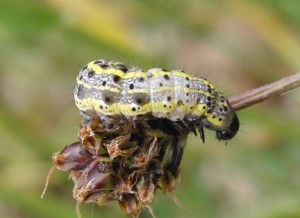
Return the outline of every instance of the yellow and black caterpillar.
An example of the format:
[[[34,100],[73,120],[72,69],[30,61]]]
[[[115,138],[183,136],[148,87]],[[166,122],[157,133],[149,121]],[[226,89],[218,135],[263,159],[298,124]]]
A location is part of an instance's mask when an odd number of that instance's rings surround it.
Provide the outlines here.
[[[239,121],[236,114],[225,97],[215,89],[213,85],[204,78],[200,78],[192,76],[182,71],[178,70],[167,71],[160,68],[153,68],[145,71],[141,69],[128,67],[122,63],[99,59],[91,62],[82,68],[78,75],[74,93],[76,104],[84,118],[88,120],[96,118],[100,118],[102,121],[113,125],[115,120],[126,119],[132,120],[147,119],[167,119],[173,122],[182,122],[188,126],[197,126],[203,139],[203,129],[201,128],[205,127],[216,131],[218,139],[224,140],[231,139],[237,132],[239,128]]]

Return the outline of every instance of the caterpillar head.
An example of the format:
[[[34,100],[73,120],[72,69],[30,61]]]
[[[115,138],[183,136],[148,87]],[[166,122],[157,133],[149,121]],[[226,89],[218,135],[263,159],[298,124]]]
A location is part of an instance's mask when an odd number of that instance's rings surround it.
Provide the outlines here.
[[[216,135],[217,139],[222,140],[228,140],[234,137],[238,131],[239,129],[239,120],[235,112],[232,108],[227,100],[222,96],[221,95],[217,101],[216,100],[216,104],[215,108],[211,109],[211,111],[208,111],[206,117],[205,122],[205,126],[208,128],[216,131]]]
[[[217,139],[222,140],[229,140],[235,136],[239,129],[239,120],[235,112],[232,119],[232,120],[228,128],[224,130],[218,130],[216,131],[216,135]]]

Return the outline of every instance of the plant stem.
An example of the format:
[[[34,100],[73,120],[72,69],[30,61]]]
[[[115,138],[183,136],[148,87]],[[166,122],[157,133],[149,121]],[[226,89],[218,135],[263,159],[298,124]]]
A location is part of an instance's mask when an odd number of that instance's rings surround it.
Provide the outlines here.
[[[236,111],[245,108],[249,107],[253,105],[261,102],[272,97],[275,97],[283,94],[290,90],[300,87],[300,72],[287,77],[285,77],[272,83],[267,84],[247,91],[238,95],[229,98],[229,101],[231,105]]]

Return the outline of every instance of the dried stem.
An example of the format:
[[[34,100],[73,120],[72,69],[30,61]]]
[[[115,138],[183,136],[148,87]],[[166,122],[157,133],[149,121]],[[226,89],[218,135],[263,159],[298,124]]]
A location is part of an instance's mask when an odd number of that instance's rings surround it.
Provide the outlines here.
[[[272,97],[275,97],[285,93],[286,92],[295,88],[300,87],[300,72],[287,77],[286,77],[272,83],[261,86],[257,88],[252,89],[238,95],[234,96],[229,99],[229,101],[231,105],[236,111],[253,105],[261,102]]]
[[[48,187],[50,179],[54,172],[56,168],[55,167],[54,165],[50,170],[47,177],[46,181],[45,186],[41,195],[42,200],[44,196]]]

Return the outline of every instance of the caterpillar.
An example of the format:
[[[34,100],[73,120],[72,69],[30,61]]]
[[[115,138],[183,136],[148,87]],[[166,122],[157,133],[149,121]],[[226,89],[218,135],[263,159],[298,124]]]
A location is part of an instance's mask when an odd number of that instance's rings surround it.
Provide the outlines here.
[[[111,128],[116,120],[123,119],[131,120],[148,119],[167,119],[173,122],[183,122],[189,125],[196,125],[201,129],[204,127],[216,131],[217,138],[221,140],[227,140],[232,138],[237,132],[239,128],[239,121],[235,112],[231,107],[228,101],[221,93],[217,91],[213,85],[204,78],[195,77],[180,70],[175,70],[169,71],[159,68],[153,68],[146,71],[138,68],[128,67],[120,62],[99,59],[89,63],[81,69],[77,77],[74,92],[75,102],[80,111],[83,118],[89,120],[99,118]],[[203,129],[200,133],[203,139]]]

